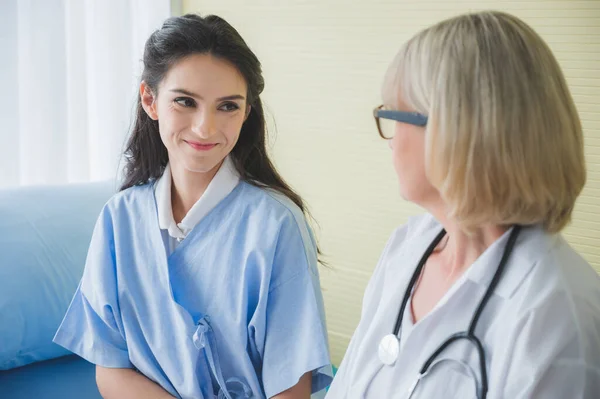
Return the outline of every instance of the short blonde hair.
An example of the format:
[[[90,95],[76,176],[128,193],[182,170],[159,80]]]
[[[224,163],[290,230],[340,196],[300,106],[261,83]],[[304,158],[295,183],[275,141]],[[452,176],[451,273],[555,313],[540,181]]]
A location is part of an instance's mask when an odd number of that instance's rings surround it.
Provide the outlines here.
[[[581,122],[559,64],[542,38],[520,19],[502,12],[488,11],[463,15],[443,21],[417,34],[403,46],[387,73],[383,89],[385,105],[398,106],[399,101],[416,111],[430,116],[426,131],[426,169],[428,179],[439,191],[450,209],[450,214],[460,222],[466,230],[485,224],[505,225],[542,223],[548,232],[558,232],[570,221],[575,202],[585,184],[586,176]]]

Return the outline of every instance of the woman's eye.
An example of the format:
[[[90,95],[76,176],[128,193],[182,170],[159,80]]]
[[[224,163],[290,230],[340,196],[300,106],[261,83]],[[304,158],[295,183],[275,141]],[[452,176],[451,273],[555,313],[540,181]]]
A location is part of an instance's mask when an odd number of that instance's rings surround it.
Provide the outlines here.
[[[231,103],[225,103],[219,107],[219,111],[220,110],[228,112],[232,112],[239,109],[239,105],[233,102],[229,102]]]
[[[187,108],[193,107],[197,104],[195,102],[192,98],[186,97],[179,97],[174,99],[174,102],[178,103],[177,104]]]

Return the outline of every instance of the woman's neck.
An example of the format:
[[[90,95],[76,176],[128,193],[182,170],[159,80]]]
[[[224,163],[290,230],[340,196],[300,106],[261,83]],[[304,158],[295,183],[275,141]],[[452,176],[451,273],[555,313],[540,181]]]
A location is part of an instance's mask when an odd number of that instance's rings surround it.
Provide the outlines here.
[[[506,228],[495,226],[481,226],[469,234],[465,233],[455,222],[446,222],[444,226],[448,235],[448,241],[444,249],[440,253],[444,261],[441,263],[443,271],[450,276],[456,276],[461,274],[481,256],[485,250],[504,234]]]
[[[505,232],[506,228],[490,225],[479,227],[469,234],[465,233],[457,221],[448,217],[445,205],[426,207],[443,226],[446,231],[446,235],[440,242],[428,259],[415,288],[411,305],[413,320],[416,323],[428,314],[448,291],[450,288],[481,255],[491,245]]]
[[[202,196],[210,183],[218,171],[222,163],[218,164],[215,168],[207,172],[193,172],[188,170],[179,164],[170,162],[171,176],[171,204],[174,219],[176,223],[180,223],[194,205]]]
[[[447,237],[440,242],[436,256],[440,261],[439,265],[442,272],[450,279],[458,277],[476,261],[486,249],[490,246],[506,232],[508,228],[504,226],[491,225],[483,225],[478,227],[469,233],[465,232],[457,221],[447,216],[446,211],[433,213],[436,218],[445,228]]]

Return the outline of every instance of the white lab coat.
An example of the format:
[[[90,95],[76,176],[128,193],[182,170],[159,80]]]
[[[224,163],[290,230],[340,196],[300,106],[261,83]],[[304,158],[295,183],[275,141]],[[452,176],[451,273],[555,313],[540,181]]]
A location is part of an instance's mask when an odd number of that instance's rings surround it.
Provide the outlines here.
[[[540,226],[523,227],[502,277],[480,319],[475,333],[484,346],[489,386],[487,399],[543,398],[548,399],[600,398],[600,278],[590,265],[575,252],[560,235],[548,235]],[[376,353],[382,336],[392,333],[406,286],[425,250],[442,228],[432,216],[426,215],[412,219],[392,235],[365,292],[361,319],[326,399],[357,398],[405,398],[426,359],[452,334],[466,329],[497,267],[508,237],[509,231],[487,249],[454,285],[429,314],[414,326],[408,309],[404,315],[401,332],[401,352],[394,366],[383,366]],[[476,352],[464,339],[448,347],[438,359],[450,359],[431,369],[431,373],[421,380],[413,398],[467,399],[476,397],[474,380],[469,375],[469,368],[461,367],[459,361],[467,364],[480,382],[481,377]]]

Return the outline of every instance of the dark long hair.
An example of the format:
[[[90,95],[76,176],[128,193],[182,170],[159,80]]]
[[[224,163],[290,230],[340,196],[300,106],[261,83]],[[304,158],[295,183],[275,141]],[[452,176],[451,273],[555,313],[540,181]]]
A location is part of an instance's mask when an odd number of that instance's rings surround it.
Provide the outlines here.
[[[146,82],[153,93],[157,96],[159,85],[171,67],[184,57],[195,54],[209,54],[227,61],[236,67],[245,79],[248,90],[247,96],[250,112],[242,126],[238,141],[231,152],[231,158],[242,180],[259,187],[272,189],[286,196],[308,215],[303,199],[286,183],[276,170],[267,153],[266,146],[266,126],[263,108],[260,96],[264,88],[264,81],[260,62],[236,30],[222,18],[212,15],[204,17],[193,14],[188,14],[180,17],[173,17],[166,20],[161,28],[153,33],[146,42],[144,51],[142,80]],[[143,185],[161,176],[168,162],[168,154],[159,134],[158,123],[147,115],[138,96],[135,124],[125,150],[124,182],[121,187],[121,191],[136,185]]]

